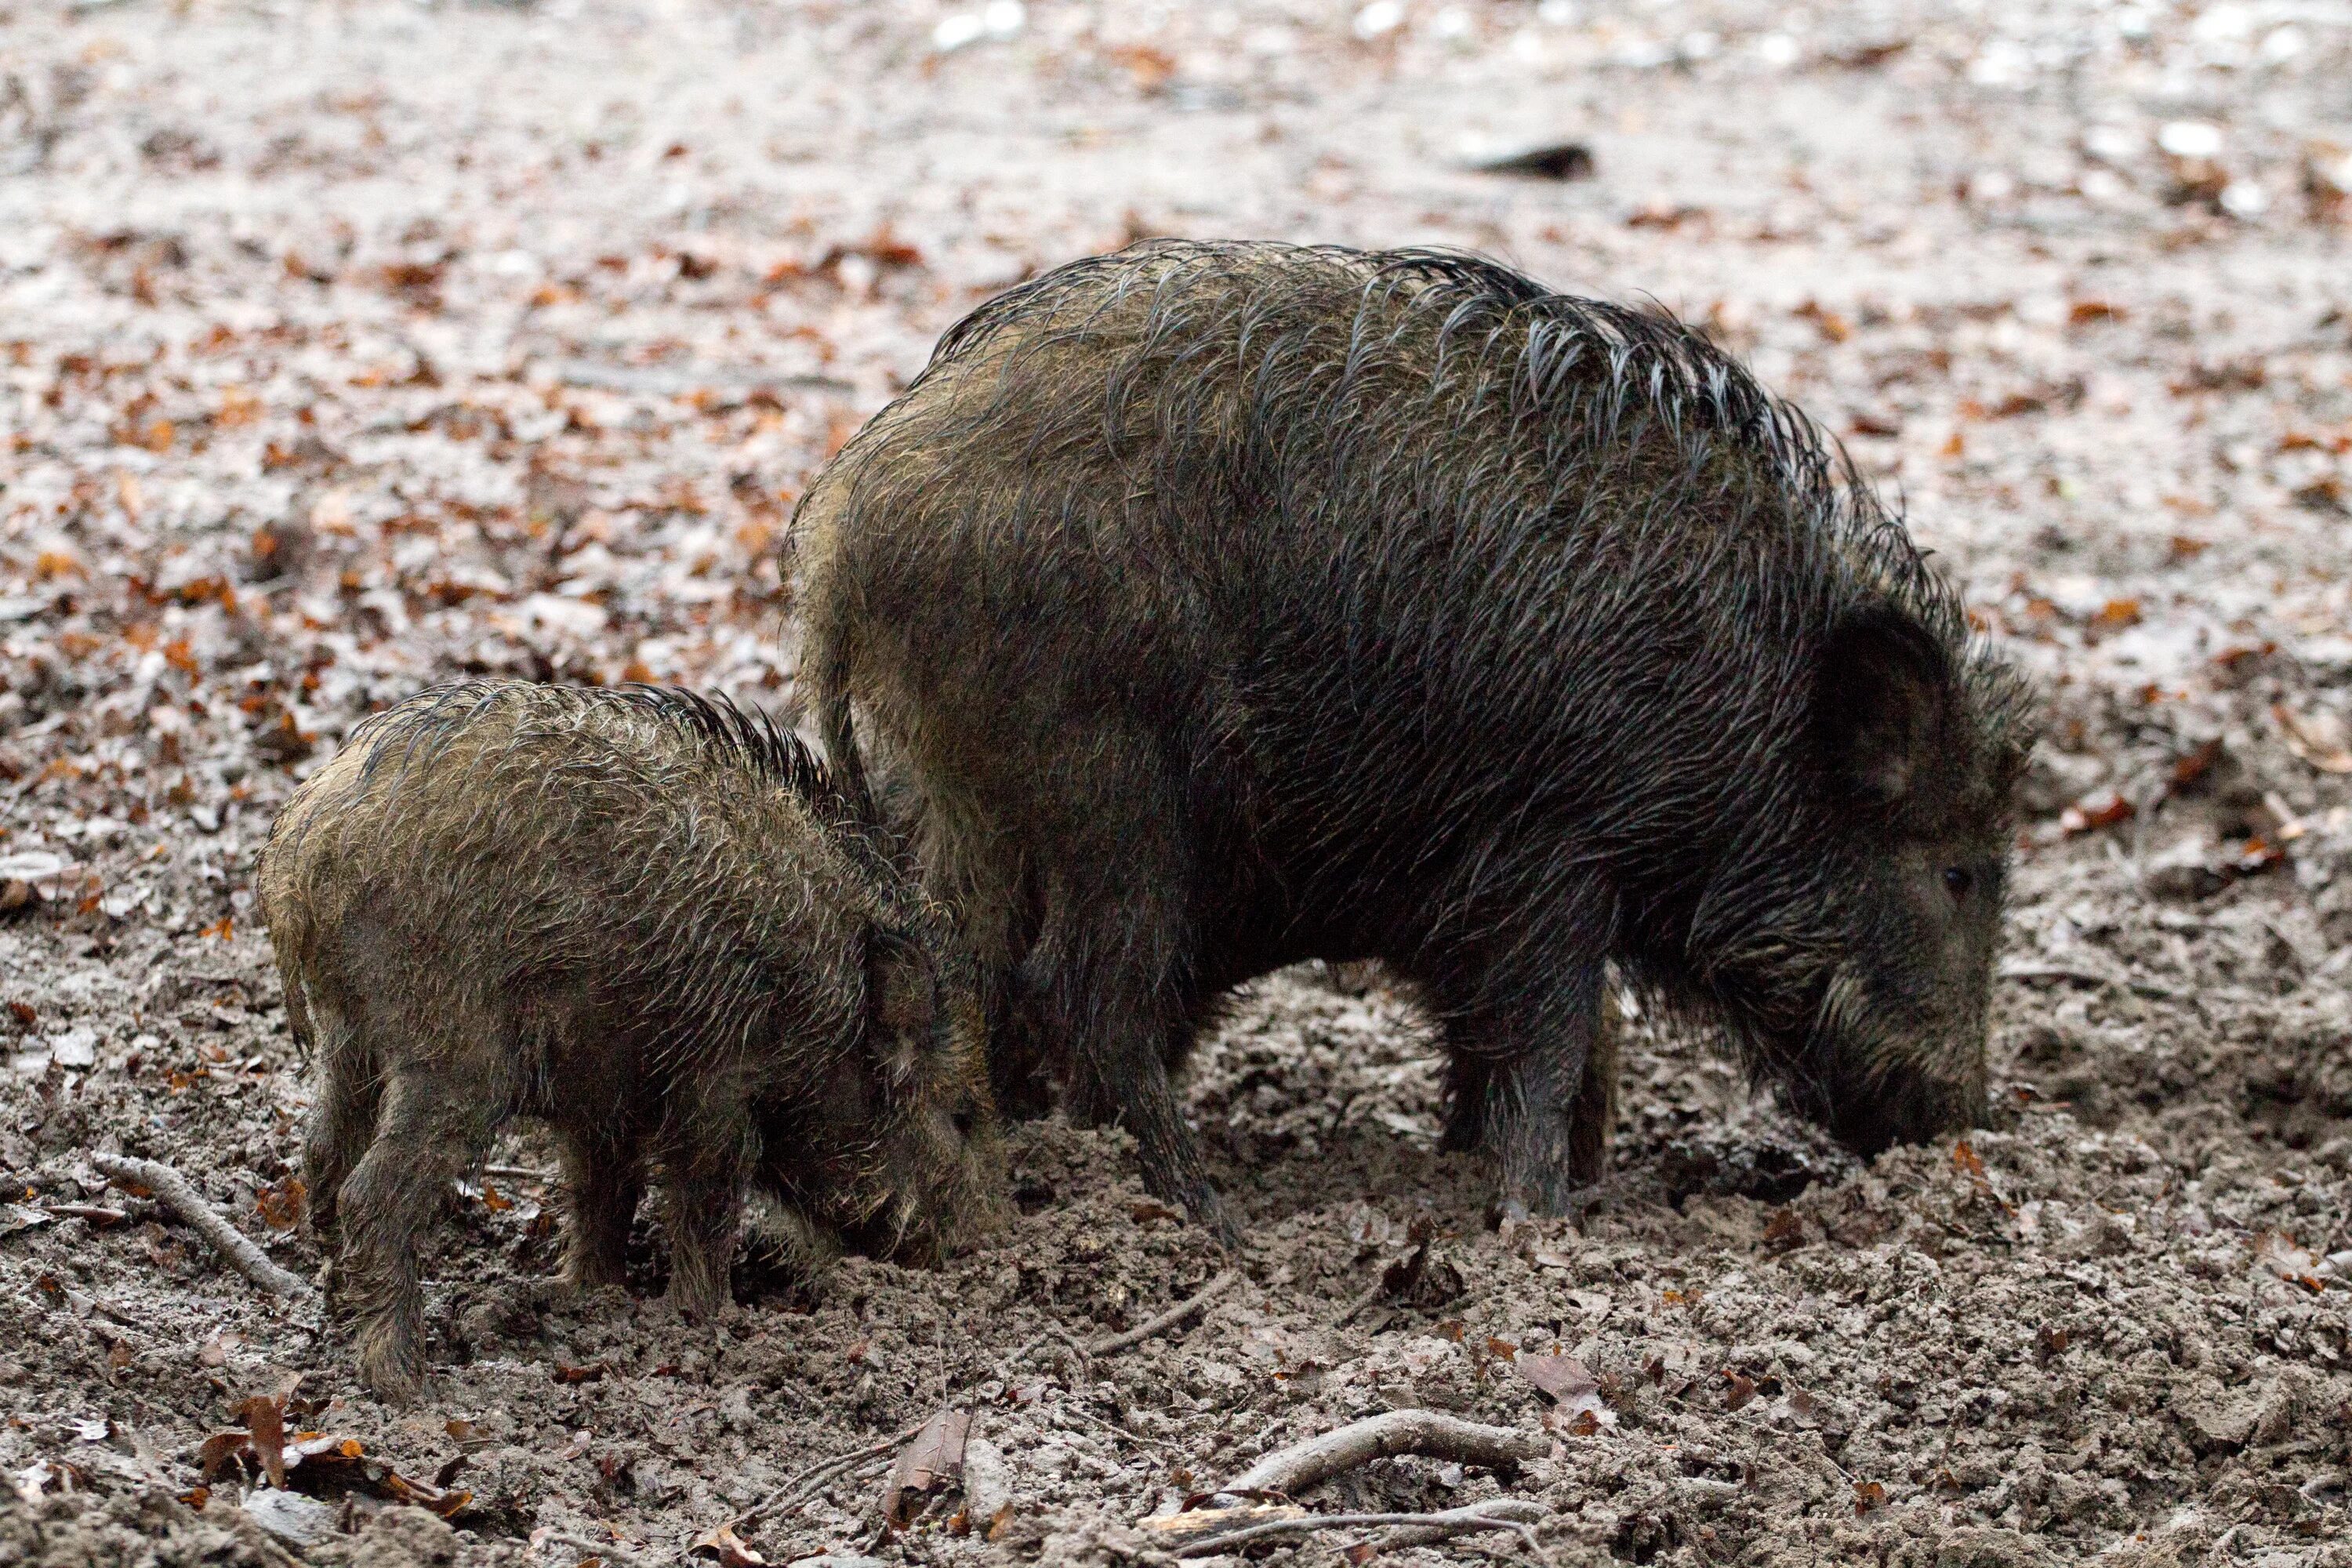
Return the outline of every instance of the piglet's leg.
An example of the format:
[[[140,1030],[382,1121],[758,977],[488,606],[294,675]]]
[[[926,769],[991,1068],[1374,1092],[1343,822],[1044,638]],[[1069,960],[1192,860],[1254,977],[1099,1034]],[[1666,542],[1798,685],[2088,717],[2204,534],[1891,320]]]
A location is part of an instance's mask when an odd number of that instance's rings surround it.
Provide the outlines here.
[[[341,1188],[341,1222],[345,1246],[342,1300],[352,1313],[360,1375],[389,1404],[409,1404],[422,1392],[424,1375],[422,1294],[417,1277],[417,1254],[425,1231],[439,1217],[450,1184],[481,1158],[507,1101],[503,1084],[486,1083],[443,1061],[396,1072],[386,1089],[376,1140]]]
[[[730,1274],[741,1210],[743,1188],[756,1142],[746,1097],[740,1083],[726,1074],[712,1074],[673,1087],[662,1141],[667,1222],[672,1247],[672,1271],[667,1299],[678,1310],[703,1316],[716,1316],[729,1304]]]

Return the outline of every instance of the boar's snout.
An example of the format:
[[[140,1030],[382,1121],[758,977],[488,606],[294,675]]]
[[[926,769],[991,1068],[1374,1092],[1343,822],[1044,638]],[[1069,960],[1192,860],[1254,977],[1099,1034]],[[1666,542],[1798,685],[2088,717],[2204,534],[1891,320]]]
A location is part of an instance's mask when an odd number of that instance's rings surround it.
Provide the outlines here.
[[[1988,1101],[1980,1083],[1958,1083],[1922,1073],[1898,1072],[1880,1075],[1844,1092],[1835,1092],[1822,1120],[1840,1144],[1866,1159],[1895,1144],[1926,1142],[1946,1133],[1984,1124]]]
[[[1986,1016],[1979,988],[1958,984],[1961,996],[1942,998],[1950,1007],[1908,1005],[1865,984],[1850,970],[1832,981],[1801,1068],[1786,1086],[1791,1107],[1826,1129],[1841,1144],[1863,1157],[1873,1157],[1895,1144],[1922,1142],[1986,1121]]]

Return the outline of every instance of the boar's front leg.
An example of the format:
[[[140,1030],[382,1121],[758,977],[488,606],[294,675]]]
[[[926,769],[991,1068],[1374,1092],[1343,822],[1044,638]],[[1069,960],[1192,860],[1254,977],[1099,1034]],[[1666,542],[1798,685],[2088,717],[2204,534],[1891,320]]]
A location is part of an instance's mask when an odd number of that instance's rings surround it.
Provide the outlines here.
[[[743,1085],[731,1074],[711,1070],[674,1086],[662,1142],[667,1218],[673,1253],[667,1301],[679,1311],[704,1317],[717,1316],[730,1303],[730,1282],[741,1212],[744,1184],[752,1163],[756,1137]]]
[[[1532,988],[1487,985],[1480,1001],[1446,1009],[1448,1121],[1444,1146],[1455,1151],[1485,1150],[1496,1157],[1499,1204],[1506,1215],[1565,1214],[1573,1192],[1598,1180],[1605,1167],[1609,1127],[1614,1112],[1617,1041],[1601,965],[1570,963]]]
[[[1068,1066],[1070,1099],[1077,1114],[1125,1125],[1137,1140],[1139,1168],[1149,1192],[1183,1207],[1229,1247],[1238,1242],[1178,1103],[1169,1069],[1170,1044],[1185,1026],[1190,957],[1188,921],[1180,901],[1185,879],[1167,834],[1171,815],[1148,824],[1125,812],[1097,817],[1095,842],[1075,839],[1061,847],[1045,879],[1045,911],[1037,941],[1021,965],[1019,988],[1042,1033]],[[1105,826],[1133,824],[1128,833],[1101,834]]]
[[[287,1012],[297,1038],[318,1063],[319,1092],[305,1129],[302,1173],[309,1194],[310,1226],[328,1257],[331,1280],[341,1247],[340,1207],[342,1186],[374,1139],[383,1087],[383,1078],[360,1045],[358,1033],[331,1002],[309,994],[309,988],[298,975],[285,986]]]

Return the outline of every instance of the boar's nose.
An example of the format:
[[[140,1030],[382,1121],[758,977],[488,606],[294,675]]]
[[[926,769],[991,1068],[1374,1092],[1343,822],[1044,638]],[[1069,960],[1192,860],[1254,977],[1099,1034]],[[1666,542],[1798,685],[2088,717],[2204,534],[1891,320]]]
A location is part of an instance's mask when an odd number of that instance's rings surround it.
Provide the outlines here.
[[[1830,1132],[1843,1146],[1863,1158],[1874,1157],[1895,1144],[1925,1142],[1949,1131],[1984,1124],[1988,1107],[1981,1089],[1923,1076],[1879,1079],[1839,1094],[1829,1119]]]

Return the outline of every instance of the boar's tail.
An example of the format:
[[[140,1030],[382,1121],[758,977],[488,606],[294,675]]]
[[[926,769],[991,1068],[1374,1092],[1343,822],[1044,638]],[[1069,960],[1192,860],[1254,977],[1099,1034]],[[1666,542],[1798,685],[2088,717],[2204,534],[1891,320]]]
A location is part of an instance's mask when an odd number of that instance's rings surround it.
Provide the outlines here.
[[[845,637],[836,634],[824,651],[814,677],[818,695],[817,725],[830,776],[837,791],[863,826],[878,826],[881,820],[856,737],[848,684],[850,656]]]

